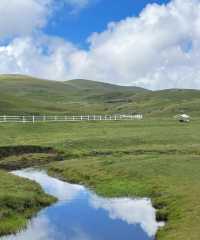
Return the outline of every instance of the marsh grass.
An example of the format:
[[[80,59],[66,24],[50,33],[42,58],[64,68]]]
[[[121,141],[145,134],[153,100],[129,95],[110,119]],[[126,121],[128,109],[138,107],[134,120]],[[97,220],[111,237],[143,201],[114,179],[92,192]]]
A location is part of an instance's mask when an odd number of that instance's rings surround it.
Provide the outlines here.
[[[18,177],[4,171],[0,170],[0,235],[2,235],[17,232],[27,224],[27,220],[40,209],[56,201],[54,198],[44,194],[40,186],[34,182]]]

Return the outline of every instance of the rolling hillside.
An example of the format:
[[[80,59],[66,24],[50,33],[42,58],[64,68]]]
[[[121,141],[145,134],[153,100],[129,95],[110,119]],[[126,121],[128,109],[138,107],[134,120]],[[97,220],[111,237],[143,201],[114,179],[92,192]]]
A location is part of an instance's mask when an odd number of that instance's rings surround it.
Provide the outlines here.
[[[92,113],[122,113],[141,112],[145,114],[154,115],[158,116],[175,114],[184,111],[196,115],[200,114],[200,91],[196,90],[183,90],[175,89],[159,91],[150,91],[142,88],[134,87],[127,87],[92,81],[80,79],[60,82],[44,80],[22,75],[0,75],[0,114],[61,114],[66,113],[70,114],[83,113],[87,114]]]

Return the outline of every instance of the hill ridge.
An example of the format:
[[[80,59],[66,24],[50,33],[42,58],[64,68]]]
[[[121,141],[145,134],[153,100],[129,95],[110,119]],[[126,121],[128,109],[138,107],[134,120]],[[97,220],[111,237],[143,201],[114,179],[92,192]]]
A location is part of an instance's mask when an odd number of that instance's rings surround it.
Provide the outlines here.
[[[24,113],[29,114],[63,114],[82,113],[86,114],[93,113],[99,113],[103,114],[112,113],[129,113],[138,112],[153,116],[171,116],[183,112],[195,115],[199,115],[200,111],[199,107],[200,103],[200,91],[191,89],[169,89],[156,91],[152,91],[141,88],[135,87],[122,86],[101,82],[84,79],[75,79],[61,82],[59,81],[45,80],[24,75],[13,74],[4,74],[0,76],[0,114],[20,114]],[[27,79],[29,81],[23,81]]]

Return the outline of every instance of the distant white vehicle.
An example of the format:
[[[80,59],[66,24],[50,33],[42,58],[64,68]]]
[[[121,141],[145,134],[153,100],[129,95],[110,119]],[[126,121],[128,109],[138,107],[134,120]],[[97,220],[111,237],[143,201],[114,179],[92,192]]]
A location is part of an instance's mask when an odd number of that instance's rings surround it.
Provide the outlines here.
[[[189,115],[185,114],[180,114],[174,117],[181,122],[183,122],[187,123],[191,121],[191,117]]]

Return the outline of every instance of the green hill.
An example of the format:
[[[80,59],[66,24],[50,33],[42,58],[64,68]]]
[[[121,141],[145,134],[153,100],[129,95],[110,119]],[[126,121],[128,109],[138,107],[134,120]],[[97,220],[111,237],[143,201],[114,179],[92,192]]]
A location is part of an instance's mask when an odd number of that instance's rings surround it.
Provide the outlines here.
[[[0,75],[0,114],[65,114],[76,114],[83,113],[87,114],[92,113],[124,113],[141,112],[145,114],[154,115],[158,116],[175,114],[183,111],[197,116],[200,112],[199,106],[200,104],[200,91],[196,90],[184,90],[174,89],[159,91],[150,91],[142,88],[122,86],[99,82],[81,79],[77,79],[63,82],[45,80],[27,76],[19,75]]]

